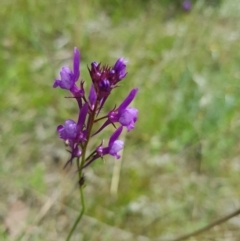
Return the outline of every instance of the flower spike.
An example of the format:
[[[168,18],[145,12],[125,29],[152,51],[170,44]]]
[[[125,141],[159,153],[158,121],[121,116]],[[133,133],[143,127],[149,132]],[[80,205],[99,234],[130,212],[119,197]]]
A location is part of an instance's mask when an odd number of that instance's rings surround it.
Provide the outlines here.
[[[73,65],[72,69],[65,66],[60,70],[60,79],[55,79],[53,86],[54,88],[58,87],[70,91],[77,102],[79,111],[77,123],[71,119],[67,119],[64,124],[57,127],[57,131],[60,139],[63,139],[68,145],[71,155],[66,165],[73,162],[71,161],[75,158],[80,158],[83,152],[86,153],[86,149],[90,138],[97,134],[111,124],[116,129],[109,139],[108,145],[104,147],[102,142],[88,157],[84,157],[82,167],[86,167],[95,160],[106,155],[111,155],[117,158],[120,158],[119,151],[123,149],[124,143],[118,139],[124,127],[129,131],[133,129],[138,118],[138,109],[129,106],[137,95],[138,89],[136,88],[132,89],[127,96],[118,107],[115,106],[106,116],[98,117],[108,98],[112,90],[118,87],[118,83],[124,79],[127,75],[126,68],[127,61],[122,57],[116,60],[115,64],[112,66],[105,65],[98,62],[92,62],[89,68],[88,68],[92,81],[89,92],[88,97],[85,96],[85,91],[84,80],[80,81],[79,85],[76,84],[80,76],[80,51],[75,46],[73,53]],[[92,129],[95,123],[105,119],[105,120],[98,130],[92,135]],[[121,124],[118,128],[116,123]]]

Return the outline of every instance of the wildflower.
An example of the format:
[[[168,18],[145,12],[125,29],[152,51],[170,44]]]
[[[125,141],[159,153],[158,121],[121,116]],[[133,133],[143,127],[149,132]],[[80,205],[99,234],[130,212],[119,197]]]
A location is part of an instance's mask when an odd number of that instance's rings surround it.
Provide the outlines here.
[[[118,108],[114,108],[105,116],[97,119],[97,117],[105,103],[112,90],[117,87],[119,82],[124,79],[127,74],[126,69],[126,65],[127,61],[123,58],[119,58],[112,67],[95,62],[92,62],[90,68],[88,68],[92,81],[90,88],[88,97],[85,96],[84,81],[80,81],[79,88],[76,84],[80,75],[79,64],[80,66],[80,52],[75,46],[74,50],[73,63],[73,70],[67,67],[62,67],[60,74],[61,79],[55,79],[53,86],[54,88],[59,87],[66,90],[69,90],[78,103],[79,109],[78,121],[76,122],[71,119],[66,120],[63,125],[58,125],[57,130],[60,139],[63,139],[68,146],[71,154],[70,158],[66,164],[72,163],[72,159],[81,157],[82,153],[86,153],[86,149],[89,142],[89,139],[92,135],[92,129],[95,123],[104,119],[106,120],[100,128],[94,135],[95,135],[105,128],[107,125],[117,123],[121,125],[112,135],[109,140],[108,146],[104,148],[103,144],[99,145],[88,157],[84,157],[82,161],[84,167],[90,164],[90,163],[98,158],[108,154],[113,156],[118,159],[121,156],[117,153],[122,149],[124,144],[123,141],[117,139],[125,126],[129,132],[133,129],[138,118],[138,110],[129,106],[135,97],[138,91],[138,88],[133,89],[119,106]]]
[[[109,112],[107,118],[108,118],[105,122],[100,128],[94,135],[98,133],[110,124],[114,124],[114,123],[118,122],[123,126],[127,127],[128,132],[129,131],[134,129],[136,120],[137,122],[138,116],[138,110],[132,107],[128,107],[135,97],[138,91],[137,87],[131,90],[131,91],[129,94],[118,108],[113,110]]]
[[[124,145],[124,142],[120,140],[117,140],[117,139],[120,135],[122,131],[123,127],[121,126],[113,133],[109,140],[108,146],[106,147],[102,147],[102,145],[98,146],[96,151],[98,156],[101,157],[107,154],[109,154],[117,158],[118,160],[120,157],[121,156],[117,153],[122,150]]]
[[[81,151],[78,146],[80,144],[87,140],[86,139],[87,134],[85,128],[84,130],[84,125],[88,110],[88,105],[89,104],[85,103],[82,108],[79,114],[78,122],[72,121],[74,120],[69,119],[65,121],[64,125],[59,125],[57,128],[58,134],[59,132],[59,137],[65,141],[71,149],[70,154],[71,152],[71,157],[69,161],[67,163],[71,161],[75,157],[80,157],[81,153]]]
[[[116,62],[113,68],[113,70],[115,73],[117,82],[115,84],[119,81],[123,79],[126,75],[127,74],[126,71],[126,65],[127,61],[123,58],[119,58]]]
[[[112,67],[95,62],[92,62],[90,68],[88,68],[92,81],[88,96],[85,95],[84,80],[80,81],[79,88],[76,84],[80,76],[80,72],[79,68],[80,62],[80,52],[76,47],[74,48],[73,65],[73,69],[66,67],[62,67],[60,74],[60,79],[55,79],[53,86],[54,88],[58,87],[70,91],[78,104],[79,110],[78,118],[77,122],[71,119],[67,119],[64,124],[57,127],[59,138],[64,140],[68,147],[70,155],[70,157],[66,163],[65,167],[76,158],[76,161],[78,172],[82,209],[69,234],[66,240],[70,240],[73,233],[84,212],[84,205],[83,186],[85,181],[84,176],[83,169],[89,165],[98,158],[102,158],[106,155],[110,155],[118,159],[121,157],[119,153],[124,147],[124,142],[118,139],[121,134],[124,127],[129,131],[133,129],[138,118],[138,110],[129,106],[135,97],[138,91],[137,87],[132,90],[118,108],[114,108],[105,116],[98,118],[98,116],[112,90],[117,87],[119,82],[123,80],[127,74],[126,69],[126,60],[123,58],[119,58]],[[88,150],[93,128],[95,128],[94,124],[102,120],[106,120],[102,127],[93,135],[95,135],[105,128],[108,124],[120,123],[120,127],[117,128],[110,137],[107,146],[103,146],[103,141],[88,154],[90,150]]]
[[[59,132],[59,137],[64,140],[66,141],[69,140],[75,139],[77,134],[77,125],[74,120],[69,119],[65,121],[64,125],[59,125],[57,128],[58,134]]]
[[[123,127],[121,126],[112,134],[109,140],[108,146],[107,147],[103,147],[102,143],[98,146],[94,152],[86,159],[86,162],[84,166],[82,167],[84,168],[91,164],[92,162],[101,157],[102,158],[106,155],[108,154],[113,156],[117,159],[119,159],[121,156],[117,153],[122,150],[124,146],[124,142],[120,140],[118,140],[118,138],[120,135],[123,129]]]
[[[98,100],[100,104],[100,108],[98,109],[101,109],[107,98],[110,94],[112,89],[116,87],[117,83],[123,79],[126,75],[126,63],[127,61],[123,58],[119,58],[113,67],[110,67],[106,65],[101,66],[101,64],[96,62],[92,62],[91,67],[89,70],[90,75],[92,79],[93,84],[98,97]]]
[[[80,54],[79,50],[75,47],[74,49],[73,66],[73,72],[70,68],[63,66],[60,72],[60,75],[61,79],[55,79],[55,81],[53,85],[54,88],[59,87],[63,89],[70,90],[74,95],[78,95],[77,94],[80,90],[75,84],[79,78],[80,74],[79,66],[80,64]]]

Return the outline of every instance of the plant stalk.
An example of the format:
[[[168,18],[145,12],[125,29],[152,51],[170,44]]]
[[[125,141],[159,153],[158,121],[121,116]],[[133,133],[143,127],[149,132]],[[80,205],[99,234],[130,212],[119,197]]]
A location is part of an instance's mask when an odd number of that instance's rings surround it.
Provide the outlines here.
[[[85,211],[85,205],[83,189],[84,187],[84,183],[83,183],[82,182],[83,175],[82,177],[82,171],[85,161],[86,161],[85,158],[88,144],[92,129],[94,123],[94,119],[97,108],[97,104],[96,104],[93,111],[90,116],[87,130],[88,136],[87,134],[87,139],[82,149],[81,164],[79,158],[77,158],[77,165],[79,178],[79,182],[80,188],[79,186],[80,192],[80,197],[82,209],[74,223],[74,224],[71,229],[66,240],[66,241],[70,241],[71,238],[73,233],[75,230],[79,222],[80,222]],[[84,182],[84,179],[83,181]]]
[[[83,186],[81,186],[80,189],[81,196],[81,200],[82,208],[80,213],[74,223],[74,224],[71,229],[66,240],[66,241],[70,241],[71,238],[73,233],[75,230],[78,224],[82,218],[83,215],[85,210],[84,194],[83,193]]]

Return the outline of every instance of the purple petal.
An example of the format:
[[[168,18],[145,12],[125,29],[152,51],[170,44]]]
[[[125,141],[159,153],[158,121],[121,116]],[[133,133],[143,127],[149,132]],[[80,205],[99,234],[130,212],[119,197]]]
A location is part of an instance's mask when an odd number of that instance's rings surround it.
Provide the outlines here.
[[[90,90],[89,97],[89,101],[91,105],[92,108],[95,104],[96,103],[97,95],[93,84],[92,83]]]
[[[78,50],[79,49],[75,47],[74,50],[73,65],[74,78],[75,82],[77,81],[80,75],[80,71],[79,67],[80,63],[80,51]]]
[[[92,68],[97,68],[99,65],[99,63],[95,61],[91,63]]]
[[[62,67],[61,71],[60,72],[61,80],[56,79],[54,83],[53,87],[55,87],[59,86],[60,88],[70,90],[72,88],[74,84],[72,71],[67,67]]]
[[[126,66],[126,63],[129,61],[126,60],[122,57],[118,59],[115,64],[113,68],[115,71],[119,71],[123,70]]]
[[[101,145],[97,147],[96,150],[98,156],[101,157],[105,155],[109,154],[109,147],[104,147]]]
[[[121,127],[118,128],[112,135],[109,140],[109,142],[108,147],[111,148],[114,142],[117,140],[121,133],[123,129],[122,125]]]
[[[138,91],[138,88],[135,88],[131,90],[129,94],[122,103],[119,107],[118,109],[120,113],[121,112],[125,109],[126,109],[128,105],[132,102],[136,95]]]
[[[71,90],[75,85],[75,83],[78,79],[80,75],[79,64],[80,66],[80,54],[79,50],[75,47],[74,49],[73,66],[73,71],[71,71],[71,69],[67,67],[62,67],[62,68],[60,72],[61,80],[56,79],[53,85],[54,88],[59,87],[63,89]],[[77,90],[78,92],[78,89],[74,89],[73,91],[73,95]]]
[[[54,88],[59,87],[60,87],[61,83],[61,80],[55,79],[55,81],[53,85]]]
[[[70,139],[74,139],[75,138],[77,134],[76,123],[72,120],[68,119],[70,120],[66,120],[63,126],[61,125],[58,126],[57,129],[60,138],[66,140]]]
[[[64,129],[69,139],[72,139],[76,137],[77,131],[77,127],[76,123],[72,120],[68,119],[70,120],[66,120],[64,124]]]
[[[68,138],[66,138],[63,125],[59,125],[57,128],[57,132],[59,133],[59,138],[66,140]]]
[[[113,69],[118,75],[119,80],[123,79],[125,77],[127,73],[126,72],[126,65],[127,61],[123,58],[119,58],[116,62],[113,68]]]
[[[78,132],[81,131],[85,122],[86,117],[88,112],[88,103],[85,103],[82,107],[80,111],[80,112],[78,120]]]
[[[82,152],[77,145],[73,150],[72,153],[73,156],[76,157],[80,157],[82,153]]]
[[[128,108],[126,108],[121,114],[119,118],[119,120],[120,124],[127,127],[128,131],[129,131],[135,127],[134,124],[137,121],[138,117],[138,110],[134,108],[130,107]]]
[[[120,140],[115,140],[117,141],[114,141],[110,149],[109,150],[109,154],[117,158],[118,160],[120,157],[120,155],[116,154],[123,149],[124,143],[124,142]]]

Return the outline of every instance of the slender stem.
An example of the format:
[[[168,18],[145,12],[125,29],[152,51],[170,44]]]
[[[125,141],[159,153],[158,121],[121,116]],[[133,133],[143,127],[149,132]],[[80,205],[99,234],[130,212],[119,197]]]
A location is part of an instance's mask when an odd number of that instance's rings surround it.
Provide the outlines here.
[[[82,208],[80,213],[74,223],[74,224],[71,229],[66,240],[67,241],[68,241],[71,239],[72,235],[76,228],[78,224],[81,220],[85,210],[85,206],[83,190],[83,185],[82,180],[83,176],[82,175],[82,171],[86,158],[85,159],[88,144],[91,133],[92,128],[94,123],[94,119],[97,108],[97,105],[95,105],[95,107],[93,111],[89,117],[89,122],[87,126],[87,139],[82,148],[81,164],[80,162],[80,158],[77,158],[77,166],[78,170],[79,182],[80,188],[79,186],[80,192],[80,196],[81,204]]]
[[[84,195],[83,190],[83,185],[81,185],[81,183],[80,184],[79,190],[80,192],[80,199],[82,208],[81,211],[78,216],[74,223],[74,224],[71,229],[66,240],[67,241],[69,241],[71,239],[72,235],[81,219],[84,213],[85,209]],[[77,158],[77,166],[79,170],[78,174],[79,176],[79,183],[80,181],[81,182],[82,174],[82,170],[81,170],[84,163],[84,160],[85,156],[83,156],[82,155],[81,164],[79,158]]]
[[[181,241],[189,239],[191,237],[196,236],[212,228],[217,225],[219,225],[238,215],[240,214],[240,209],[238,209],[233,212],[213,222],[209,224],[204,227],[192,232],[188,234],[186,234],[175,239],[171,240],[172,241]]]
[[[81,219],[82,219],[83,213],[84,215],[85,207],[84,197],[83,190],[83,186],[81,186],[80,189],[81,199],[82,207],[81,211],[79,215],[74,223],[74,224],[71,229],[66,240],[67,241],[69,241],[71,239],[72,235]]]

